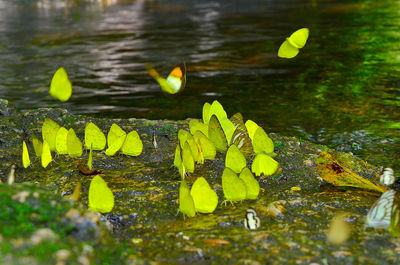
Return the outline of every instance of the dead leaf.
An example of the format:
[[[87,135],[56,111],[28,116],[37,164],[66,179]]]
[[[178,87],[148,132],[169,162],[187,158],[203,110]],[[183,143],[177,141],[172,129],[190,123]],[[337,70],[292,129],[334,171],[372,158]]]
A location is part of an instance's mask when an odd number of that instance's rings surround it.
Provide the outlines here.
[[[229,245],[230,243],[229,241],[222,239],[210,239],[206,241],[205,240],[205,245]]]
[[[90,170],[86,168],[87,167],[81,164],[78,164],[77,167],[81,174],[82,173],[84,175],[97,175],[102,174],[102,171],[100,170],[94,169]]]
[[[374,190],[382,193],[389,189],[388,188],[380,185],[377,185],[366,179],[365,179],[353,172],[349,169],[343,166],[328,153],[327,152],[323,152],[319,154],[316,164],[319,174],[322,179],[329,183],[339,186],[342,186],[357,187],[355,188]]]
[[[81,195],[81,184],[82,183],[78,182],[74,189],[72,194],[68,197],[70,198],[75,202],[77,202],[79,199]]]

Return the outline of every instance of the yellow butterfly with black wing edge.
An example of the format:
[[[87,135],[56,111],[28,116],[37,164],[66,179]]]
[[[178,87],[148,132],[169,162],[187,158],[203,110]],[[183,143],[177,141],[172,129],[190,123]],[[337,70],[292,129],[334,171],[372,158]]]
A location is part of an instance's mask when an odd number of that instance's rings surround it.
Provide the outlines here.
[[[301,28],[295,32],[283,42],[278,51],[278,56],[282,58],[292,58],[296,56],[299,52],[299,49],[303,48],[305,45],[307,41],[309,34],[309,29],[307,28]]]
[[[182,65],[174,67],[166,79],[160,76],[160,75],[149,63],[147,66],[147,70],[150,75],[151,76],[158,82],[162,90],[163,91],[170,94],[175,94],[183,90],[186,84],[186,66],[184,62]]]

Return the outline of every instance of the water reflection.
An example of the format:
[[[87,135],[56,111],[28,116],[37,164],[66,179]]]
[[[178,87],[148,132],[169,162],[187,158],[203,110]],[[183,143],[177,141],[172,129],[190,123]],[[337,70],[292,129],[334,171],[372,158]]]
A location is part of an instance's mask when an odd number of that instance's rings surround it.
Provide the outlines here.
[[[256,120],[270,131],[299,136],[347,151],[352,151],[372,160],[377,159],[399,168],[400,92],[399,72],[400,68],[399,2],[393,0],[352,2],[327,0],[321,1],[292,0],[288,1],[194,1],[148,1],[142,0],[132,1],[8,1],[0,0],[0,96],[9,99],[21,109],[59,105],[46,93],[54,70],[61,66],[66,68],[73,83],[74,92],[70,102],[60,104],[75,113],[88,113],[109,116],[180,119],[200,116],[204,101],[220,100],[230,114],[241,111],[245,118]],[[174,96],[162,94],[158,85],[145,71],[145,64],[150,63],[165,75],[176,65],[184,61],[187,65],[188,84],[183,92]],[[276,52],[285,37],[300,27],[309,27],[311,31],[307,45],[295,59],[287,60],[277,58]]]

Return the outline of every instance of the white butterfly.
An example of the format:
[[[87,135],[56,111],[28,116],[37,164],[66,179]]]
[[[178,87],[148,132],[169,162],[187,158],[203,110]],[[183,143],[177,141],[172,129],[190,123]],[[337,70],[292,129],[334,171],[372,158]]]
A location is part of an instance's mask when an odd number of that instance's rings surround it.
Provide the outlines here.
[[[247,208],[246,215],[244,221],[244,225],[246,229],[252,230],[256,230],[260,225],[260,220],[257,216],[257,214],[254,209],[250,208],[248,210]]]
[[[366,220],[366,225],[375,228],[380,228],[389,229],[390,226],[392,209],[396,193],[394,190],[389,190],[384,193],[381,196],[373,205],[370,209],[367,215]]]
[[[394,183],[395,181],[394,173],[393,169],[388,167],[389,168],[385,168],[382,175],[380,177],[380,182],[385,185],[390,185]]]

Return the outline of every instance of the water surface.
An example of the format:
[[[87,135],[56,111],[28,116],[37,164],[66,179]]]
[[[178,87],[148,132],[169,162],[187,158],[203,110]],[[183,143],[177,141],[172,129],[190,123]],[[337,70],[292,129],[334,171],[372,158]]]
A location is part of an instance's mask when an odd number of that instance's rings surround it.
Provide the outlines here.
[[[230,115],[238,112],[264,126],[267,131],[296,136],[354,153],[378,165],[400,167],[400,12],[400,2],[393,0],[372,1],[322,0],[261,1],[251,0],[225,1],[196,1],[192,0],[156,1],[10,1],[0,0],[0,96],[8,99],[22,110],[41,107],[61,106],[74,113],[116,117],[132,117],[152,119],[185,119],[189,117],[201,118],[201,106],[207,101],[219,100]],[[166,76],[174,65],[186,61],[187,69],[187,86],[181,94],[165,95],[144,69],[147,62]],[[67,68],[75,92],[67,103],[60,103],[48,96],[47,92],[52,74],[60,66]],[[289,60],[278,58],[277,51],[281,43],[294,31],[302,27],[310,28],[310,39],[296,58]]]

